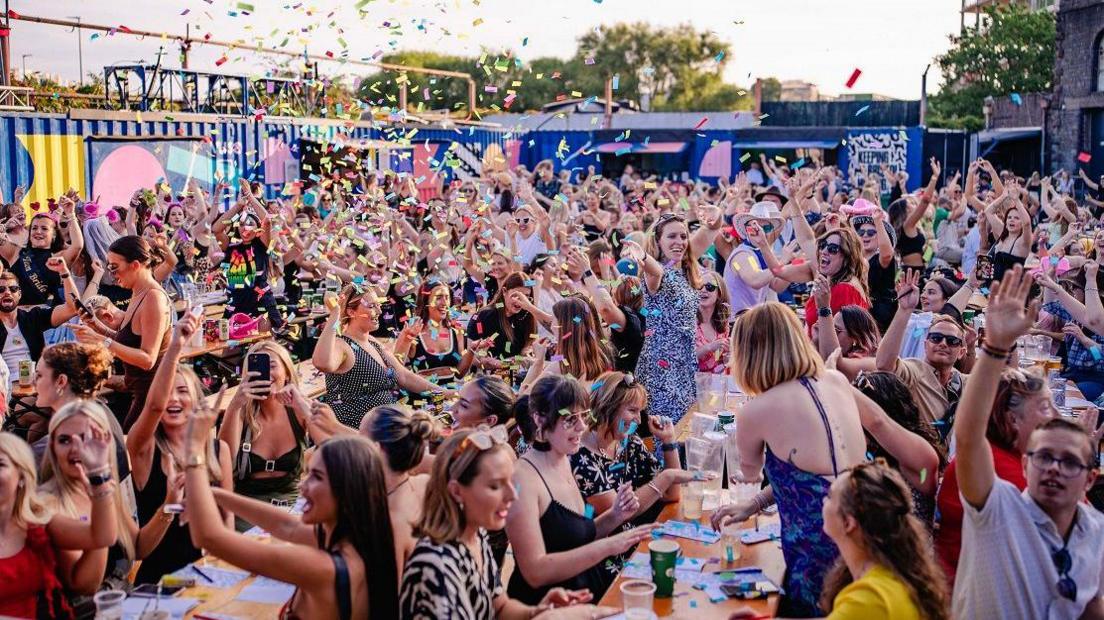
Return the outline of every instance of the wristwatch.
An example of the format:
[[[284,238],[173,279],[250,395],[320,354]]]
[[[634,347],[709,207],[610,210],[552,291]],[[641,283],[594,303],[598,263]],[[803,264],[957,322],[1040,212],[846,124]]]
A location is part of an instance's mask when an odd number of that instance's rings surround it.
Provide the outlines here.
[[[583,277],[584,281],[587,278],[592,277],[595,275],[593,271],[589,269],[588,269],[583,273]]]
[[[204,455],[201,453],[199,454],[195,454],[189,455],[187,459],[185,464],[185,468],[188,469],[199,467],[202,467],[206,464]]]
[[[91,487],[98,487],[112,480],[112,474],[109,468],[99,473],[90,473],[87,475],[87,479]]]
[[[832,312],[830,307],[819,307],[817,310],[818,317],[832,317]]]
[[[103,340],[103,345],[105,349],[110,349],[114,341],[112,338],[108,337]]]

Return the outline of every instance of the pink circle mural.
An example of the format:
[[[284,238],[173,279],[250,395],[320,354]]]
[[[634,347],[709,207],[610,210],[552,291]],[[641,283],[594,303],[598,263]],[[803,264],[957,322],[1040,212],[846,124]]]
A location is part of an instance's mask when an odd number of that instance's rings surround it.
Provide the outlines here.
[[[141,146],[135,145],[124,145],[115,149],[102,160],[95,171],[92,192],[92,196],[98,196],[100,204],[111,206],[127,206],[134,192],[139,189],[152,187],[165,178],[166,174],[157,156]]]

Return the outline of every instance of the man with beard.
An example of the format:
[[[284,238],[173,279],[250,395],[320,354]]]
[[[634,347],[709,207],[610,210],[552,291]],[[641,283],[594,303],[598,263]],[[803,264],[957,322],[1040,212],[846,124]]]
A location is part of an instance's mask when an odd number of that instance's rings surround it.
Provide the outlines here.
[[[1082,425],[1063,418],[1052,419],[1033,430],[1022,462],[1028,487],[1021,493],[1013,484],[997,478],[986,435],[1000,377],[1018,337],[1028,332],[1034,323],[1038,303],[1028,304],[1032,278],[1017,265],[993,286],[986,314],[986,335],[969,386],[963,394],[954,427],[957,446],[957,478],[964,507],[963,542],[953,595],[953,614],[955,618],[1064,619],[1104,617],[1101,547],[1104,542],[1104,517],[1082,501],[1096,478],[1096,414],[1082,420]]]
[[[60,275],[66,294],[66,303],[54,307],[40,306],[20,309],[21,291],[17,277],[10,271],[0,272],[0,343],[3,343],[2,355],[12,383],[19,381],[19,362],[31,360],[36,362],[45,346],[45,332],[64,323],[77,314],[73,300],[77,294],[70,273],[63,259],[56,256],[47,261],[47,267]]]
[[[904,382],[916,399],[918,407],[927,422],[934,424],[943,419],[950,405],[957,402],[965,386],[968,376],[959,372],[953,365],[966,354],[965,330],[962,325],[948,315],[935,314],[924,344],[925,355],[923,359],[899,359],[898,355],[908,326],[909,318],[919,302],[918,272],[912,271],[897,286],[897,296],[898,308],[877,350],[876,365],[878,370],[893,372]]]

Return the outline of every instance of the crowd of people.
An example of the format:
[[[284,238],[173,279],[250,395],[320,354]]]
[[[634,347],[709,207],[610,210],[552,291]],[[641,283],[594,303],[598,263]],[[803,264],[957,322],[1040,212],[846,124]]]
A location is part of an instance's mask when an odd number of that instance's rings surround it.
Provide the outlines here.
[[[0,453],[0,616],[92,617],[96,591],[154,584],[207,554],[297,587],[283,612],[296,618],[597,618],[617,611],[596,606],[639,544],[652,537],[660,511],[693,479],[675,426],[697,405],[702,376],[729,377],[749,399],[737,412],[738,467],[727,480],[760,485],[758,494],[712,512],[717,530],[777,506],[786,569],[778,614],[789,617],[874,618],[1104,618],[1104,497],[1095,486],[1100,438],[1096,406],[1104,406],[1103,179],[1082,198],[1047,177],[1020,178],[981,159],[951,175],[932,159],[928,183],[910,193],[906,174],[884,167],[849,178],[833,165],[781,167],[764,157],[750,171],[714,184],[556,170],[553,160],[419,189],[412,175],[341,170],[291,196],[268,200],[256,184],[144,188],[126,205],[101,205],[70,192],[46,204],[5,204],[0,225],[0,335],[5,414]],[[229,349],[230,377],[196,361],[195,344],[219,318],[250,321],[263,336]],[[289,544],[268,545],[252,533],[256,527]]]

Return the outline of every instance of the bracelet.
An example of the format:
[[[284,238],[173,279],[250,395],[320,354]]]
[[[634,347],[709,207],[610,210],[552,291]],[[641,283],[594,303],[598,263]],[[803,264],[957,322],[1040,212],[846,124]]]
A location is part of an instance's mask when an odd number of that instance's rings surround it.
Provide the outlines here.
[[[114,495],[115,491],[113,487],[109,485],[103,485],[105,486],[98,487],[97,490],[90,494],[90,496],[93,500],[106,498]]]
[[[86,477],[89,483],[92,487],[98,487],[112,480],[112,473],[109,467],[95,472],[89,472]]]
[[[663,493],[653,481],[649,481],[646,486],[650,487],[653,491],[655,491],[657,495],[662,497],[664,493]]]
[[[985,354],[995,359],[1002,360],[1007,360],[1010,356],[1010,351],[996,349],[985,343],[982,343],[978,348]]]
[[[677,442],[667,443],[663,442],[661,445],[661,451],[667,452],[668,451],[673,451],[678,449],[679,445]]]
[[[768,505],[767,500],[764,494],[761,492],[755,495],[753,499],[756,507],[756,513],[762,512]]]

